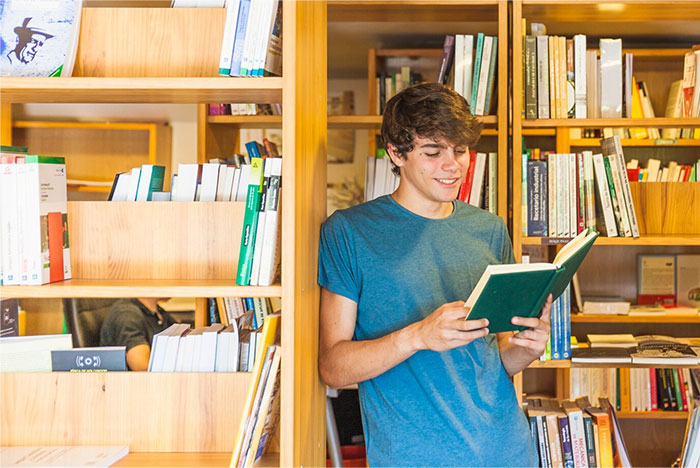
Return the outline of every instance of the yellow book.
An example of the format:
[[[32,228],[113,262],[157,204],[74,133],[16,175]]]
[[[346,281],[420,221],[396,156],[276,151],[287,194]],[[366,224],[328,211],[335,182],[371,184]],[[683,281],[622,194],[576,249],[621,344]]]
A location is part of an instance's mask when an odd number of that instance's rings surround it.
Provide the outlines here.
[[[620,410],[623,412],[631,412],[630,380],[630,368],[620,368],[620,380],[619,384],[620,388]]]
[[[638,86],[635,78],[632,76],[632,97],[631,118],[644,118],[645,116],[643,110]],[[629,129],[631,137],[634,139],[644,139],[648,138],[647,128],[634,127]]]
[[[240,421],[233,453],[230,464],[231,468],[236,467],[241,454],[244,449],[243,445],[245,437],[247,422],[252,410],[258,385],[264,364],[264,357],[268,347],[274,344],[279,326],[280,314],[274,314],[266,317],[261,334],[261,346],[259,347],[253,368],[251,380]]]

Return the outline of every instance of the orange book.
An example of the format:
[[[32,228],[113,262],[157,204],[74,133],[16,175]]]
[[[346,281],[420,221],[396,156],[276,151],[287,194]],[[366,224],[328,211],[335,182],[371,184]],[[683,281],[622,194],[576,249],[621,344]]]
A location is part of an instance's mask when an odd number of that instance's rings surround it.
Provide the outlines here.
[[[50,282],[60,281],[64,280],[63,247],[64,232],[68,229],[63,225],[63,216],[61,212],[48,212],[48,218],[49,259],[50,263]]]
[[[630,380],[630,368],[620,368],[620,383],[619,381],[620,389],[620,410],[623,412],[630,412],[631,410]]]
[[[600,408],[594,407],[589,407],[585,409],[592,417],[598,428],[598,437],[601,468],[609,468],[613,467],[613,459],[612,436],[609,414]]]

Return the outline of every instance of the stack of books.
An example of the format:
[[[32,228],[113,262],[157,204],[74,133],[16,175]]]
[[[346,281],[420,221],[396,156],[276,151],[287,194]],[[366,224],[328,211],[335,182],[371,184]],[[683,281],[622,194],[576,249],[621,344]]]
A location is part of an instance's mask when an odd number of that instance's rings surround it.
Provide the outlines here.
[[[227,10],[219,64],[219,74],[226,76],[281,76],[282,69],[282,0],[228,0],[225,5]]]
[[[545,398],[527,398],[526,410],[532,437],[538,447],[539,467],[564,466],[586,467],[591,466],[605,467],[620,466],[630,466],[629,458],[614,409],[606,398],[600,398],[598,406],[591,406],[588,397],[581,397],[574,400],[566,400],[560,403],[556,400]]]
[[[0,192],[2,203],[0,214],[0,285],[39,285],[71,278],[67,209],[67,188],[65,158],[30,155],[25,147],[1,146],[0,151]]]
[[[560,154],[551,152],[527,151],[522,155],[522,190],[523,235],[543,237],[573,237],[587,228],[599,230],[604,235],[610,237],[639,237],[640,232],[626,169],[626,165],[619,137],[615,136],[601,140],[602,152],[597,154],[587,150],[580,153]]]

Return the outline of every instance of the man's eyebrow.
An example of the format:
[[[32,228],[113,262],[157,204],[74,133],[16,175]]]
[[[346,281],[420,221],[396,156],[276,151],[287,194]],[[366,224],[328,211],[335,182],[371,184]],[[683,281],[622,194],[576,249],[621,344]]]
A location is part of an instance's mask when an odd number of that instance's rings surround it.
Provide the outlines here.
[[[420,148],[438,148],[445,149],[447,146],[444,144],[443,144],[432,142],[428,143],[426,143],[420,146]]]

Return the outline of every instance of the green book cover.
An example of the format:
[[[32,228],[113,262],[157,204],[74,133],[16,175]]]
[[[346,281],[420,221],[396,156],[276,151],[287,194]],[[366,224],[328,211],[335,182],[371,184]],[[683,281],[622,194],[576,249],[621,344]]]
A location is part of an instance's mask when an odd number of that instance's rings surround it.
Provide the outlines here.
[[[585,230],[562,248],[553,263],[489,265],[465,303],[465,307],[469,308],[468,320],[487,318],[489,322],[488,328],[490,333],[523,330],[527,327],[512,325],[511,320],[514,316],[533,317],[539,314],[550,292],[555,300],[562,294],[598,236],[598,232]]]
[[[682,396],[681,391],[682,386],[679,380],[678,369],[674,368],[673,369],[669,369],[669,371],[672,375],[673,379],[673,389],[675,393],[675,397],[677,402],[677,407],[675,408],[679,411],[683,411],[683,400]]]
[[[262,179],[263,179],[263,158],[252,158],[249,178],[245,212],[244,217],[238,262],[237,277],[236,284],[244,286],[250,284],[250,278],[258,219],[258,214],[260,207]]]

